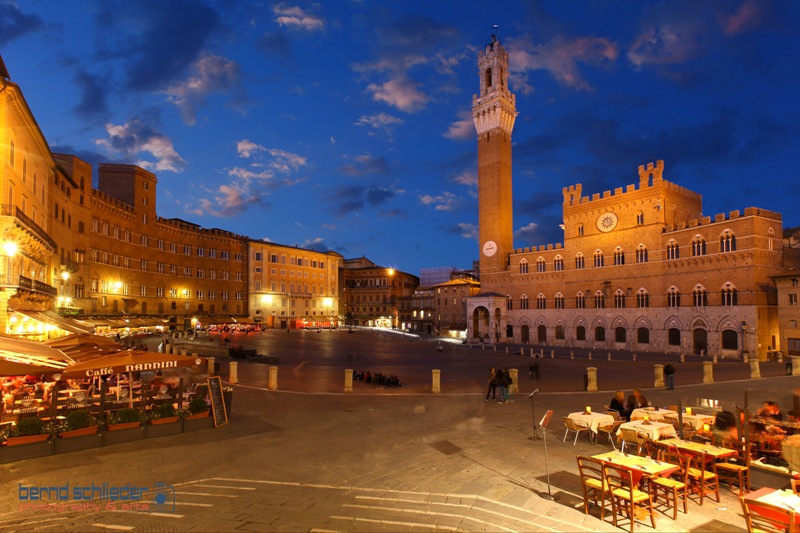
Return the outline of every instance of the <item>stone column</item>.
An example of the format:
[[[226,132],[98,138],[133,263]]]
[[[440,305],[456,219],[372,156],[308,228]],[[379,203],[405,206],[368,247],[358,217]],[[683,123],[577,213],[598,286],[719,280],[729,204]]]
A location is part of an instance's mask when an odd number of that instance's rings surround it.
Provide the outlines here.
[[[654,388],[661,388],[665,387],[664,370],[664,364],[654,364]]]
[[[440,378],[441,370],[437,369],[432,369],[432,394],[440,394],[441,392]]]
[[[758,358],[752,358],[749,363],[750,365],[750,375],[751,379],[761,379],[760,368],[760,364]]]
[[[268,379],[268,383],[267,388],[270,390],[277,390],[278,386],[278,366],[270,366],[269,369]]]
[[[800,356],[790,356],[792,365],[792,371],[791,371],[793,376],[797,376],[800,375]]]
[[[232,360],[229,364],[229,382],[233,384],[238,383],[238,362]]]
[[[353,393],[353,375],[354,369],[345,369],[344,390],[345,393]]]
[[[588,384],[587,389],[590,392],[598,390],[597,379],[597,367],[587,367]]]
[[[709,361],[703,361],[703,384],[709,383],[714,383],[713,372],[713,362]]]
[[[518,369],[514,368],[509,368],[509,375],[511,379],[512,383],[509,387],[509,393],[519,393],[518,380]]]
[[[607,352],[607,359],[608,361],[612,361],[612,356],[611,352]]]
[[[214,376],[215,374],[215,357],[208,357],[207,360],[207,372],[209,376]]]

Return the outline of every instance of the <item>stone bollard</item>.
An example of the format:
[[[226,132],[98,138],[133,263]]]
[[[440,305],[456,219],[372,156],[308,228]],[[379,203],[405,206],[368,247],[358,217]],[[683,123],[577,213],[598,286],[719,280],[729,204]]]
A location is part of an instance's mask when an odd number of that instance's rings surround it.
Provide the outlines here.
[[[183,356],[186,356],[188,352],[186,349],[182,349],[181,351],[181,355]]]
[[[277,390],[278,386],[278,366],[269,366],[268,382],[267,386],[268,390]]]
[[[608,361],[612,361],[612,355],[610,351],[609,353],[608,351],[607,356]]]
[[[683,353],[681,353],[680,358],[680,363],[684,363],[685,361],[685,354]]]
[[[592,360],[592,352],[589,352],[588,355],[588,360]]]
[[[632,356],[632,361],[633,363],[637,363],[637,355],[634,353]]]
[[[570,359],[574,359],[574,353],[572,350],[570,353]]]
[[[509,375],[511,379],[511,383],[509,387],[509,393],[519,393],[518,381],[518,377],[519,373],[518,369],[514,368],[509,368]]]
[[[714,354],[712,358],[712,362],[715,364],[718,362],[717,355],[718,354]]]
[[[440,394],[441,392],[440,378],[441,370],[437,369],[432,369],[432,394]]]
[[[779,363],[783,363],[783,353],[784,352],[780,351],[778,353],[777,351],[776,361]]]
[[[509,352],[509,347],[510,346],[506,345],[505,352],[507,355]]]
[[[588,380],[587,387],[587,391],[591,392],[598,390],[597,379],[597,367],[587,367],[587,374]]]
[[[238,383],[238,362],[234,361],[229,362],[229,381],[232,385]]]
[[[663,368],[664,370],[664,364],[654,364],[654,388],[661,388],[665,387],[664,373]]]
[[[551,359],[555,358],[554,357],[554,350],[551,349]],[[542,357],[543,359],[543,355],[542,353]]]
[[[749,361],[750,367],[750,375],[751,379],[760,379],[761,377],[759,360],[757,358],[753,358]]]
[[[215,357],[208,357],[207,360],[207,372],[209,376],[214,376],[215,374]]]
[[[797,376],[800,375],[800,356],[790,356],[792,365],[792,369],[791,372],[793,376]]]
[[[713,363],[710,361],[703,361],[703,383],[705,384],[714,382],[713,373]]]
[[[345,369],[344,390],[345,393],[353,393],[353,377],[354,369]]]

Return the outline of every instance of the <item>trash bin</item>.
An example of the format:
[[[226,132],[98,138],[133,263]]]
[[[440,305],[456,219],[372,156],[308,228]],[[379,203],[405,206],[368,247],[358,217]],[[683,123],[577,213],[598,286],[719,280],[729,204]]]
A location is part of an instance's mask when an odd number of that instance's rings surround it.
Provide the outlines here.
[[[790,360],[789,362],[785,362],[785,375],[792,375],[792,364]]]
[[[584,373],[583,375],[584,391],[588,391],[588,382],[589,384],[588,374]]]

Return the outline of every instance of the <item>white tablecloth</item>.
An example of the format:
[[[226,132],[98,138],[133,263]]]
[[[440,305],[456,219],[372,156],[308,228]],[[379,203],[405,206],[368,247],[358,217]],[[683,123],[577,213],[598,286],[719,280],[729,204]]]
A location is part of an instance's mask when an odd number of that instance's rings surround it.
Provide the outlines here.
[[[689,422],[696,430],[702,428],[704,424],[709,424],[709,427],[713,425],[715,417],[706,415],[691,415],[683,414],[682,417],[684,423]]]
[[[614,420],[613,416],[602,413],[598,413],[584,414],[584,412],[577,412],[568,414],[568,418],[587,424],[592,432],[597,433],[600,425],[614,424]]]
[[[670,438],[678,436],[675,429],[671,424],[650,421],[647,425],[643,424],[644,420],[637,420],[622,424],[620,427],[633,429],[642,435],[645,435],[652,440],[658,440],[664,438]]]
[[[648,416],[650,421],[657,420],[655,421],[662,420],[666,416],[670,416],[674,415],[677,416],[677,412],[675,411],[660,408],[657,410],[651,407],[639,408],[632,411],[630,418],[632,420],[643,420],[645,416]]]

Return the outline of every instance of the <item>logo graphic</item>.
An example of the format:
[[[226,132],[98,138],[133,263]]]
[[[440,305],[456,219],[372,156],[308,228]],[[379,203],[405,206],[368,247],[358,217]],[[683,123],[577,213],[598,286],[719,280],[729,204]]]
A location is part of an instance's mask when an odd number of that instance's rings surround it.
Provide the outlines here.
[[[149,492],[147,498],[152,507],[150,511],[172,513],[175,513],[176,492],[174,486],[166,484],[158,481]]]

